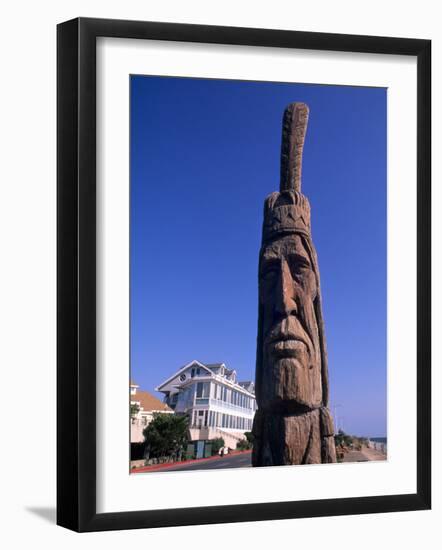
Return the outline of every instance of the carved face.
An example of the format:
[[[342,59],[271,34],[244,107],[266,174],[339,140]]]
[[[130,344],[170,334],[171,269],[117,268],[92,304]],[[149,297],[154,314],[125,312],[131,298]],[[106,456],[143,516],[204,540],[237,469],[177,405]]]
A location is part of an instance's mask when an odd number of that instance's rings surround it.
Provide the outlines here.
[[[261,398],[263,406],[279,406],[287,412],[296,412],[302,406],[312,408],[321,405],[322,396],[321,377],[321,351],[315,305],[318,292],[318,284],[313,262],[306,240],[298,234],[290,234],[266,244],[261,250],[259,270],[259,295],[262,326],[262,363]]]

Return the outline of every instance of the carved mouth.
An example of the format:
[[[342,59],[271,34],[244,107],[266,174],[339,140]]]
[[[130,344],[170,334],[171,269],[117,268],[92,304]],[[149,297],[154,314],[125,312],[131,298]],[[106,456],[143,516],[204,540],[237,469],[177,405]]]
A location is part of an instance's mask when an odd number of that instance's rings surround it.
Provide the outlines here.
[[[273,327],[269,332],[265,340],[265,345],[268,351],[273,355],[279,357],[298,357],[306,352],[310,353],[313,349],[313,345],[309,335],[303,326],[301,320],[294,317],[284,319]]]
[[[274,335],[268,339],[268,343],[271,344],[289,342],[300,342],[304,344],[306,346],[308,346],[308,343],[306,338],[305,338],[301,335],[294,334],[293,332],[289,332],[291,333],[283,334],[279,333]]]
[[[285,336],[272,342],[271,347],[272,353],[280,357],[297,357],[299,353],[303,351],[308,347],[306,342],[300,338],[288,337]]]

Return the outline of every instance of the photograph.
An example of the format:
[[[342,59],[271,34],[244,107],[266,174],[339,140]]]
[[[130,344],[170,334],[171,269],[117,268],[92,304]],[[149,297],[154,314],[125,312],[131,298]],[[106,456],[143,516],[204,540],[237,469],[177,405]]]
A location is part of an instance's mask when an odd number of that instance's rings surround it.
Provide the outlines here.
[[[130,474],[256,467],[357,463],[388,460],[387,369],[387,88],[303,83],[214,79],[130,74],[130,373],[127,421],[130,425]]]

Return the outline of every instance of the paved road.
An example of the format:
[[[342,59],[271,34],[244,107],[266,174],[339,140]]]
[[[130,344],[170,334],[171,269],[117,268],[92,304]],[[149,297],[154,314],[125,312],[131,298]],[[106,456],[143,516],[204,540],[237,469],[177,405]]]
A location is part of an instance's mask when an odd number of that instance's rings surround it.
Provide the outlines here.
[[[343,462],[366,462],[370,460],[361,452],[359,451],[349,451],[349,452],[345,454],[343,458]]]
[[[371,449],[365,448],[361,451],[350,451],[344,455],[343,462],[362,462],[373,461],[386,460],[387,456],[381,452]]]
[[[229,455],[215,460],[204,461],[200,463],[184,464],[178,466],[174,465],[169,468],[162,468],[161,471],[186,471],[197,470],[237,468],[244,467],[251,467],[251,452],[249,453],[245,453]]]

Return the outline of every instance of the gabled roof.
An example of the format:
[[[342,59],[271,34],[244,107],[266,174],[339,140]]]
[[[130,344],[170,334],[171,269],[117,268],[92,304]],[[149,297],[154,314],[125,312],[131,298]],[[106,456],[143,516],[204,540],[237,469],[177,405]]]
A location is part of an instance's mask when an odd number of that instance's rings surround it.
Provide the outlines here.
[[[171,408],[166,404],[162,402],[154,396],[149,393],[145,391],[137,391],[137,393],[131,396],[131,402],[139,402],[141,408],[145,411],[158,411],[173,412]]]
[[[203,368],[207,373],[211,377],[218,379],[218,374],[216,370],[221,367],[225,369],[222,377],[227,384],[232,384],[240,388],[249,395],[254,397],[254,383],[250,381],[237,383],[236,378],[237,374],[235,369],[228,369],[224,363],[218,363],[204,364],[197,360],[193,360],[182,367],[172,375],[155,388],[155,390],[167,394],[178,392],[187,385],[195,382],[198,378],[194,378],[187,380],[180,381],[179,376],[186,370],[194,366]],[[232,380],[232,375],[234,375],[234,379]]]
[[[179,375],[181,373],[185,370],[194,365],[201,367],[205,369],[211,374],[213,374],[211,370],[207,368],[207,366],[197,360],[192,360],[192,361],[182,367],[166,380],[156,387],[156,391],[162,391],[159,389],[166,385]]]

